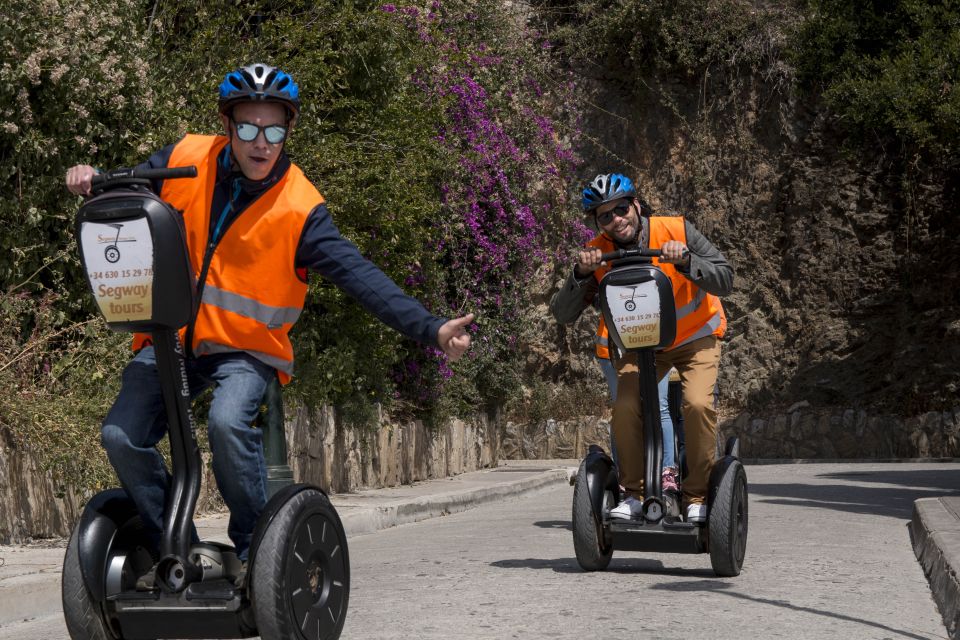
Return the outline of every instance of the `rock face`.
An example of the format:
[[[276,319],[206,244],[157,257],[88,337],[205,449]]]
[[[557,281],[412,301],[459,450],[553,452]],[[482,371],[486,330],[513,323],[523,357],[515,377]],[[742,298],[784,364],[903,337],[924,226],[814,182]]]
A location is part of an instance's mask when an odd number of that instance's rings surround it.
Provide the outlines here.
[[[792,89],[791,70],[780,61],[766,70],[713,68],[701,77],[666,77],[649,74],[640,82],[626,82],[594,68],[583,71],[582,87],[591,104],[604,107],[584,110],[581,182],[601,172],[620,171],[630,175],[659,214],[683,214],[727,255],[736,272],[735,291],[723,300],[729,322],[720,375],[720,391],[725,412],[774,416],[802,399],[818,410],[835,413],[849,407],[864,407],[870,413],[906,417],[953,408],[960,380],[960,217],[956,212],[956,172],[940,161],[901,157],[899,150],[878,148],[868,152],[844,153],[844,132],[815,97],[802,98]],[[550,365],[557,377],[576,377],[575,367],[564,374],[561,361]],[[783,36],[770,36],[770,56],[776,60]],[[568,344],[561,341],[553,353],[563,353]],[[587,355],[589,342],[575,348]]]
[[[378,429],[362,429],[341,423],[334,409],[324,406],[313,411],[300,407],[289,410],[286,427],[288,458],[295,481],[315,484],[333,494],[366,488],[383,487],[457,474],[496,465],[498,458],[498,436],[495,420],[480,413],[469,420],[451,420],[435,431],[428,430],[420,421],[394,423],[384,416]],[[57,481],[56,474],[43,469],[31,452],[18,449],[0,431],[0,545],[28,539],[67,536],[89,496],[78,495]],[[198,512],[208,511],[222,506],[210,465],[205,463]]]

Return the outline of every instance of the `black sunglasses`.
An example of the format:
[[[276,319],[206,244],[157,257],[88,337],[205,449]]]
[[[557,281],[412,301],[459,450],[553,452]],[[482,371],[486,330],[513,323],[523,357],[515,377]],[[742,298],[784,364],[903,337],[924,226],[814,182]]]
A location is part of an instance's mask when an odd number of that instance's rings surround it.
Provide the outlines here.
[[[284,141],[288,132],[288,128],[283,125],[269,125],[262,127],[252,123],[246,122],[234,122],[237,136],[241,141],[248,142],[254,141],[262,130],[267,143],[278,144]]]
[[[627,217],[631,207],[630,203],[622,203],[610,210],[595,215],[598,223],[605,226],[611,223],[615,215],[619,217]]]

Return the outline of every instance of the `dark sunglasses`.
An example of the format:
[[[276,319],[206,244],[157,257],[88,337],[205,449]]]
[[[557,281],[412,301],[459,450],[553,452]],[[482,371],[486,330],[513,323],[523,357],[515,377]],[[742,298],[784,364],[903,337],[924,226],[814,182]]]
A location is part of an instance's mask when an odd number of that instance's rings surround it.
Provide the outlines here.
[[[262,127],[252,123],[246,122],[234,122],[237,136],[241,141],[248,142],[254,141],[262,130],[267,143],[278,144],[284,141],[288,132],[288,128],[283,125],[269,125]]]
[[[619,217],[627,217],[631,207],[630,203],[623,203],[610,210],[595,215],[598,223],[605,226],[611,223],[615,215]]]

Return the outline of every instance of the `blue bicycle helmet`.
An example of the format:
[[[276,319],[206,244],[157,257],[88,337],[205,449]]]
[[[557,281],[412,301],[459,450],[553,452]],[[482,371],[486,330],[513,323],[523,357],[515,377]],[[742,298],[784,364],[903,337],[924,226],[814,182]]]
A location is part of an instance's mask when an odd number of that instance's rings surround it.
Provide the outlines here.
[[[226,113],[235,103],[250,101],[278,102],[284,105],[290,110],[292,119],[296,119],[300,111],[299,89],[291,76],[270,65],[256,63],[228,73],[219,87],[219,112]]]
[[[598,207],[604,204],[621,198],[636,197],[637,193],[633,184],[629,178],[619,173],[597,175],[582,192],[582,205],[585,213],[591,213]]]

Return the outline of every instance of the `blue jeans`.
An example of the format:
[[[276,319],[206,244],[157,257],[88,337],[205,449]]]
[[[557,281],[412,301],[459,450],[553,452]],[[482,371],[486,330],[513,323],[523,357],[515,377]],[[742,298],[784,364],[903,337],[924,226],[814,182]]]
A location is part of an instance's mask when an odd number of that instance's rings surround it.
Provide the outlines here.
[[[214,389],[208,419],[208,433],[214,473],[221,494],[231,513],[228,528],[228,534],[241,560],[246,560],[256,522],[266,502],[266,468],[263,454],[261,430],[253,426],[267,383],[275,374],[274,369],[244,353],[236,352],[189,358],[186,365],[192,399],[213,385]],[[103,423],[101,431],[102,443],[123,487],[137,506],[149,536],[159,546],[170,475],[162,458],[155,446],[167,432],[167,422],[153,347],[146,347],[139,352],[123,371],[121,391]]]
[[[663,443],[663,459],[662,464],[663,468],[676,466],[675,457],[674,427],[669,408],[669,373],[658,382],[658,391]],[[611,361],[605,358],[597,358],[606,379],[612,400],[615,404],[617,394],[617,372]],[[611,434],[611,455],[617,464],[616,449],[612,432]]]

